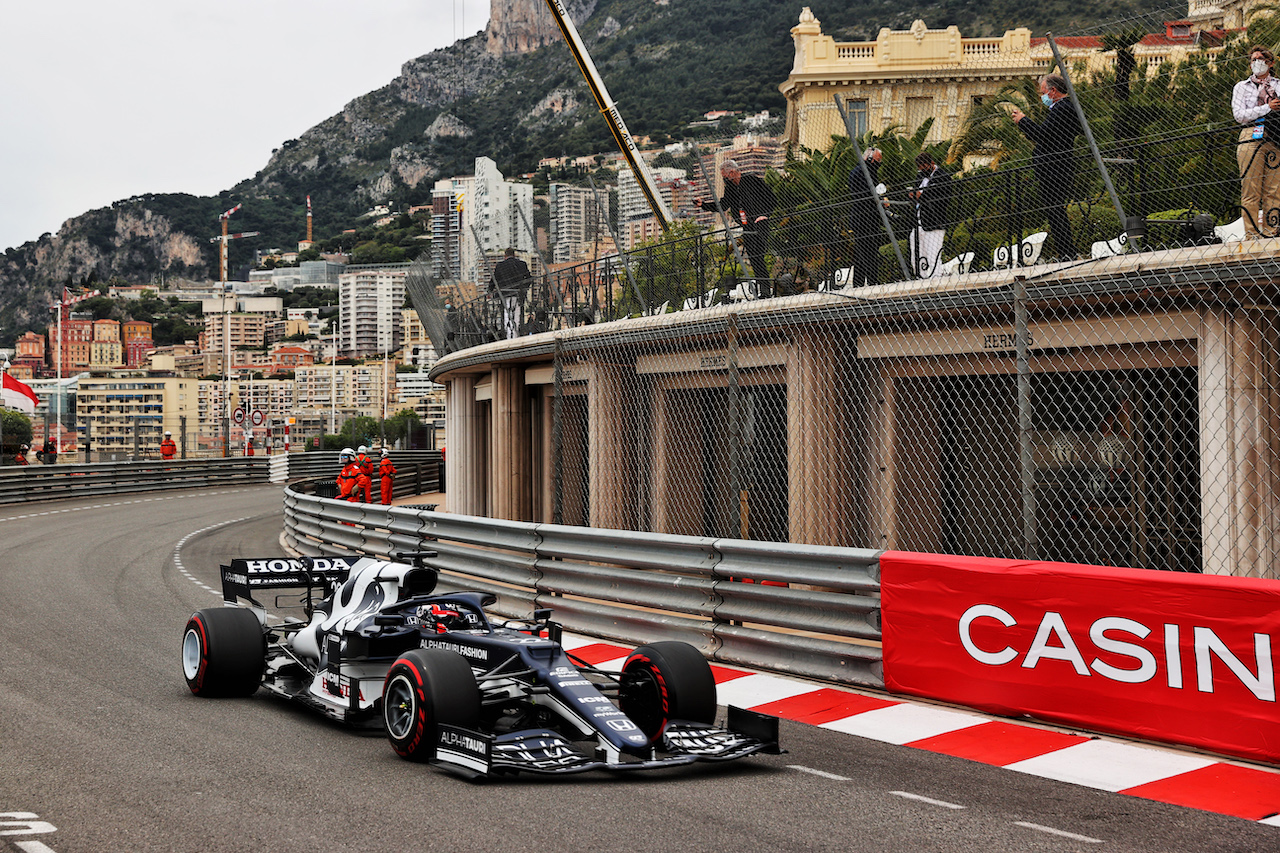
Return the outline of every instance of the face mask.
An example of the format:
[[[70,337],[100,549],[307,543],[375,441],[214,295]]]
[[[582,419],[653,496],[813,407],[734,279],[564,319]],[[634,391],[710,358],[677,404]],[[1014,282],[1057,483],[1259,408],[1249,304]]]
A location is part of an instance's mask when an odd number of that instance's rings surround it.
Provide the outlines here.
[[[1257,60],[1253,60],[1251,64],[1251,69],[1255,76],[1259,76],[1267,72],[1268,68],[1267,63],[1263,60],[1259,59]]]
[[[1047,107],[1052,107],[1053,102],[1047,93],[1041,95],[1041,100],[1043,104]]]

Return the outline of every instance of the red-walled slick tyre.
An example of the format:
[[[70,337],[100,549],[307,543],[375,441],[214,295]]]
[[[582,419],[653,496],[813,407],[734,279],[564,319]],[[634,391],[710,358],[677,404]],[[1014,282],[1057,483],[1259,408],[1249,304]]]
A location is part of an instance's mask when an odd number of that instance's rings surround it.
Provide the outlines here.
[[[672,719],[704,723],[714,723],[716,708],[716,688],[710,666],[697,649],[685,642],[665,641],[638,647],[628,658],[624,665],[619,707],[653,742],[659,738]]]
[[[473,729],[477,728],[480,715],[480,698],[479,689],[469,664],[460,654],[443,649],[413,649],[402,654],[390,668],[384,682],[383,697],[383,715],[389,741],[397,753],[407,760],[426,761],[434,757],[439,724],[444,723]]]
[[[259,687],[265,667],[266,649],[265,634],[255,614],[248,609],[224,607],[205,609],[197,612],[189,619],[184,634],[182,650],[182,665],[185,678],[192,693],[204,697],[239,697],[252,695]]]

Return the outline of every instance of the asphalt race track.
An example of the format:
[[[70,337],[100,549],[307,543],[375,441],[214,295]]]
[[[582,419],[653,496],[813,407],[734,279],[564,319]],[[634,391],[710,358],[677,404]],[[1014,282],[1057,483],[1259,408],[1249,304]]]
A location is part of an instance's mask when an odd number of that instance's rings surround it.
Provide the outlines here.
[[[1280,827],[1065,784],[954,758],[783,721],[785,755],[756,757],[722,767],[694,767],[635,776],[592,774],[557,779],[521,778],[474,784],[396,758],[384,738],[358,735],[276,699],[200,700],[187,691],[178,662],[182,630],[192,611],[219,603],[217,566],[234,556],[279,555],[281,488],[255,487],[68,501],[0,509],[0,852],[155,851],[547,850],[558,851],[985,851],[1280,851]]]

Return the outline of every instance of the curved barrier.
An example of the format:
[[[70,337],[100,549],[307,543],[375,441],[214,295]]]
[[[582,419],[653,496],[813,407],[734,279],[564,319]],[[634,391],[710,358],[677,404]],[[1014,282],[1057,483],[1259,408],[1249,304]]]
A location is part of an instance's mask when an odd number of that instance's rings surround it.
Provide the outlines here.
[[[306,493],[306,485],[285,490],[285,540],[292,549],[307,556],[358,554],[388,557],[398,552],[429,548],[438,551],[442,588],[485,590],[498,597],[493,611],[510,617],[528,617],[535,608],[549,608],[567,629],[636,644],[660,638],[688,641],[710,659],[836,682],[883,688],[879,609],[879,551],[668,535],[499,520],[400,507],[341,502]]]
[[[269,476],[269,457],[232,457],[221,459],[208,459],[18,466],[7,466],[0,470],[0,504],[24,503],[90,495],[106,495],[163,490],[220,487],[249,483],[267,483]]]

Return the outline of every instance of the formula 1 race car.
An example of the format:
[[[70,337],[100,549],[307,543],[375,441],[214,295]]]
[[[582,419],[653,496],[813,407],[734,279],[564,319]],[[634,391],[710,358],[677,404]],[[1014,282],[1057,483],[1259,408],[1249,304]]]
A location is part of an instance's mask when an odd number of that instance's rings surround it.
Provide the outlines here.
[[[433,594],[439,573],[425,563],[434,551],[393,555],[406,563],[359,557],[237,559],[221,569],[225,607],[199,610],[187,622],[182,645],[182,666],[188,686],[198,697],[250,696],[261,687],[351,725],[383,726],[394,750],[405,759],[431,762],[470,778],[522,772],[543,773],[644,769],[741,758],[758,752],[779,754],[777,718],[729,706],[726,725],[716,726],[716,686],[708,663],[694,647],[682,642],[656,642],[634,649],[619,672],[604,671],[577,659],[561,646],[561,629],[548,610],[535,610],[533,620],[492,622],[483,609],[497,599],[480,591]],[[265,607],[253,598],[260,590],[300,586],[298,601],[307,617],[268,626]]]

